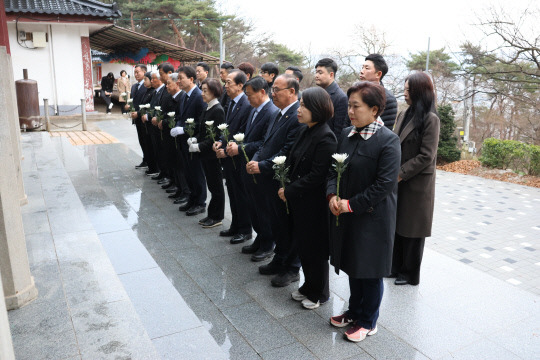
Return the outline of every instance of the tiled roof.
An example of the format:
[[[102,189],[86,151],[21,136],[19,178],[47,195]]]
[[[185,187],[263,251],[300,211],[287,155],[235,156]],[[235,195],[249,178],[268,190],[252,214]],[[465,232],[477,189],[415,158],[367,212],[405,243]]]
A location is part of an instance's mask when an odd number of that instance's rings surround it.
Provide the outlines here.
[[[99,17],[104,18],[117,18],[122,15],[116,3],[111,4],[107,4],[94,0],[5,0],[5,13],[49,14],[74,15],[82,15]]]

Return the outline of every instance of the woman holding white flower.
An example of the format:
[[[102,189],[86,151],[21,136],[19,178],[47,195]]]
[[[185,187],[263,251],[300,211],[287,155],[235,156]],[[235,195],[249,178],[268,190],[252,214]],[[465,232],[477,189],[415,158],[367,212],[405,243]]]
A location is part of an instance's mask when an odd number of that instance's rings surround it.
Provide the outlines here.
[[[211,228],[222,224],[222,219],[224,218],[225,196],[221,166],[213,149],[213,144],[219,133],[216,127],[225,122],[225,116],[224,111],[219,101],[222,91],[221,83],[216,79],[207,78],[201,84],[203,101],[208,105],[202,113],[196,138],[190,145],[190,151],[200,152],[200,156],[208,188],[212,196],[208,206],[208,216],[199,221],[203,228]]]
[[[127,78],[127,73],[125,70],[121,70],[120,74],[120,78],[118,78],[117,83],[117,87],[118,91],[121,95],[118,100],[120,104],[121,110],[123,114],[127,112],[124,105],[125,105],[127,101],[130,97],[130,82],[128,76]],[[126,94],[123,97],[122,94]]]
[[[327,189],[327,196],[332,214],[339,217],[339,225],[336,224],[336,218],[332,217],[330,224],[330,260],[336,271],[343,270],[349,277],[350,295],[348,311],[330,319],[331,324],[337,327],[353,326],[345,332],[346,338],[355,342],[362,341],[367,335],[374,335],[377,331],[377,321],[383,293],[383,277],[390,274],[396,217],[397,191],[397,176],[399,171],[401,155],[399,137],[386,127],[379,117],[384,109],[386,99],[384,87],[368,82],[360,82],[353,85],[348,91],[348,114],[353,126],[343,130],[339,138],[337,153],[346,154],[345,168],[341,176],[338,198],[338,174],[334,168],[330,173]]]
[[[292,299],[302,302],[302,306],[308,309],[314,309],[329,300],[329,273],[328,258],[329,254],[328,215],[326,196],[326,181],[331,162],[331,155],[336,151],[337,145],[336,137],[326,122],[333,116],[333,104],[331,98],[325,90],[319,87],[314,87],[303,91],[298,112],[298,122],[307,125],[299,130],[297,138],[286,160],[285,166],[290,168],[289,177],[290,183],[278,190],[278,196],[284,201],[288,202],[292,219],[292,229],[293,249],[292,253],[297,254],[300,258],[305,280],[304,284],[296,291],[292,292]]]

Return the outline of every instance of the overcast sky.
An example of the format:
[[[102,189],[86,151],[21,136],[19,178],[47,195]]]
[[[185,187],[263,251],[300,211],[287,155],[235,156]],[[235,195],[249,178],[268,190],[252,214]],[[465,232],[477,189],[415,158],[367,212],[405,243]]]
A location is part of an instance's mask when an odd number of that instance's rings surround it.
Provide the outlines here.
[[[384,31],[392,46],[388,52],[406,56],[411,52],[426,50],[429,36],[431,40],[431,49],[447,48],[450,52],[458,50],[458,45],[467,39],[475,42],[482,41],[480,34],[472,25],[477,22],[478,16],[486,15],[486,10],[489,5],[498,4],[508,13],[522,12],[525,8],[538,7],[538,0],[454,0],[450,1],[424,0],[380,0],[376,1],[340,0],[313,1],[301,0],[217,0],[217,3],[225,13],[234,14],[253,21],[258,32],[272,33],[275,41],[282,43],[293,49],[307,53],[310,46],[312,55],[329,53],[334,48],[346,49],[351,46],[354,25],[374,26],[380,31]]]

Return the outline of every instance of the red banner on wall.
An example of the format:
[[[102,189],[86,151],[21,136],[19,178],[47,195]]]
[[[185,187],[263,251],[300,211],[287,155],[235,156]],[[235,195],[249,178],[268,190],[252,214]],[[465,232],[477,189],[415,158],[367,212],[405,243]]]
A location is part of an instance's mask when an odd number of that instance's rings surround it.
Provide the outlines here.
[[[91,55],[89,37],[81,37],[82,60],[83,64],[84,90],[85,101],[86,107],[85,105],[86,111],[94,111],[93,89],[92,76],[92,59]]]

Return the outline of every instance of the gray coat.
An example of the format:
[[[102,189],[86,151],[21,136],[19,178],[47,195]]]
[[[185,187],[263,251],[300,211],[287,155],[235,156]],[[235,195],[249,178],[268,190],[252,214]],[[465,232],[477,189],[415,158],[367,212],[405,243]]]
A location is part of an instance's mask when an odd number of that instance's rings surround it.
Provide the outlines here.
[[[402,179],[398,186],[398,199],[396,233],[405,237],[415,238],[431,236],[434,207],[437,150],[438,146],[440,126],[440,121],[437,115],[432,112],[425,116],[423,133],[420,138],[415,135],[413,119],[411,119],[400,134],[401,151],[402,155],[399,175]],[[399,134],[406,111],[402,111],[397,118],[394,132]]]
[[[330,260],[338,273],[340,269],[353,278],[380,278],[390,273],[394,238],[395,233],[397,180],[401,155],[398,137],[384,126],[366,141],[357,134],[347,138],[352,126],[342,132],[339,139],[337,152],[350,154],[346,161],[348,165],[341,178],[340,198],[349,200],[349,204],[353,212],[341,214],[339,218],[339,226],[336,226],[336,218],[331,215],[330,232]],[[337,173],[332,169],[328,180],[327,195],[336,193]]]

